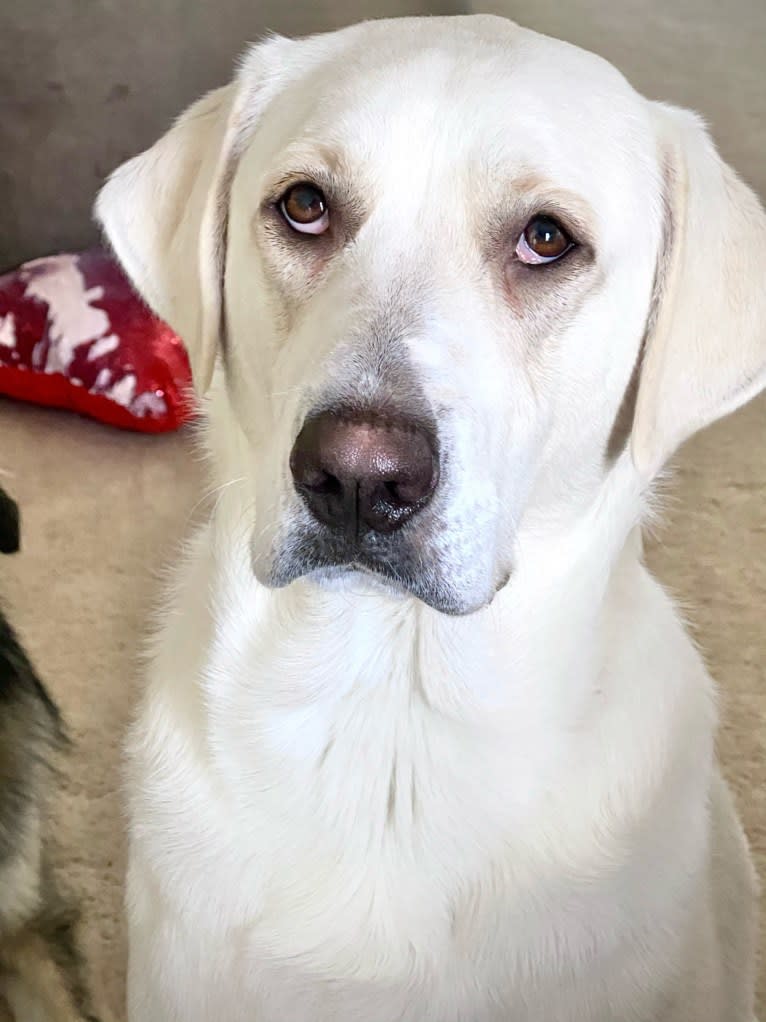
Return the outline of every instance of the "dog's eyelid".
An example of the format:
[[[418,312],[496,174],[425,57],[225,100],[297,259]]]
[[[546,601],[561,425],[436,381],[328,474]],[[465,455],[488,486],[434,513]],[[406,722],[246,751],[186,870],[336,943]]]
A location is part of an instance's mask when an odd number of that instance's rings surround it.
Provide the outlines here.
[[[579,216],[573,213],[568,209],[556,203],[549,202],[534,206],[533,211],[527,220],[527,224],[537,218],[545,218],[553,220],[568,235],[574,246],[595,249],[595,243],[592,228]]]
[[[262,189],[263,198],[261,202],[262,207],[276,206],[287,191],[292,187],[299,184],[309,184],[314,186],[326,196],[328,201],[334,205],[333,199],[338,191],[336,179],[326,167],[308,166],[298,166],[269,179]]]
[[[595,251],[596,247],[596,235],[595,226],[597,219],[589,202],[576,192],[557,186],[554,182],[537,180],[533,182],[522,180],[512,186],[511,194],[519,195],[518,219],[525,222],[520,225],[521,229],[535,217],[548,217],[556,221],[577,245]]]

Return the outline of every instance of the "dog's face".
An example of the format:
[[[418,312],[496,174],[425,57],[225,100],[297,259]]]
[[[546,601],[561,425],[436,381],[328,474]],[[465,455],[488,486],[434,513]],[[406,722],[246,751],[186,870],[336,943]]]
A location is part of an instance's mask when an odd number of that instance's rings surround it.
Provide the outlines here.
[[[647,111],[612,69],[555,43],[508,40],[465,53],[471,34],[426,43],[420,33],[383,52],[361,38],[347,59],[320,70],[276,98],[239,164],[231,191],[226,286],[227,362],[237,414],[253,445],[255,507],[264,516],[256,523],[255,564],[261,579],[280,585],[319,567],[354,564],[387,574],[440,610],[462,611],[485,603],[512,571],[517,532],[527,513],[570,514],[572,500],[589,500],[604,473],[609,433],[644,331],[660,234],[661,180]]]
[[[752,263],[766,264],[764,215],[751,193],[723,166],[692,116],[648,103],[600,59],[495,18],[382,21],[303,41],[272,40],[251,51],[235,84],[198,102],[157,146],[116,173],[101,195],[98,214],[137,287],[189,343],[200,390],[205,389],[216,348],[221,351],[232,418],[215,439],[231,472],[252,488],[252,559],[260,581],[281,586],[309,573],[328,581],[349,570],[368,572],[446,612],[463,613],[486,604],[508,577],[524,541],[568,528],[592,505],[616,460],[630,457],[647,480],[690,432],[752,396],[763,384],[766,349],[763,327],[732,304],[763,286]],[[728,328],[736,342],[729,351],[721,334]]]

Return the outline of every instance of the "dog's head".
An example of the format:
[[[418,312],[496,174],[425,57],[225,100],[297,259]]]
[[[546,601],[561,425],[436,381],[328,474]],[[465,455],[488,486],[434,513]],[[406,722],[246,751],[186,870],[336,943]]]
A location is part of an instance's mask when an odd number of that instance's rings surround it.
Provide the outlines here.
[[[486,603],[507,578],[525,541],[570,528],[593,505],[610,470],[627,462],[645,484],[691,433],[750,399],[766,383],[766,216],[754,196],[721,161],[696,116],[643,99],[610,65],[590,54],[491,17],[377,21],[300,41],[271,38],[247,53],[235,82],[194,104],[154,147],[117,170],[99,196],[98,215],[114,248],[142,295],[188,342],[199,392],[207,391],[218,354],[225,380],[227,470],[252,488],[252,549],[256,575],[268,585],[284,585],[304,574],[330,579],[350,570],[372,573],[445,612],[465,613]]]

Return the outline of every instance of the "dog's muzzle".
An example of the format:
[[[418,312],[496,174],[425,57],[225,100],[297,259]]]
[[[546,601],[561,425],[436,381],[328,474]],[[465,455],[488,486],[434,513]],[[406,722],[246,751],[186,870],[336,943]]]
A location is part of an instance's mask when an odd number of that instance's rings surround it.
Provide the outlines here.
[[[443,614],[466,614],[490,601],[495,590],[484,560],[475,552],[480,539],[465,531],[450,541],[449,493],[451,472],[448,423],[441,417],[438,429],[430,414],[405,413],[390,404],[370,408],[324,407],[307,415],[293,444],[289,462],[293,485],[300,500],[268,560],[253,552],[255,576],[268,587],[281,588],[307,576],[332,587],[339,576],[348,574],[373,576],[398,595],[410,595]]]

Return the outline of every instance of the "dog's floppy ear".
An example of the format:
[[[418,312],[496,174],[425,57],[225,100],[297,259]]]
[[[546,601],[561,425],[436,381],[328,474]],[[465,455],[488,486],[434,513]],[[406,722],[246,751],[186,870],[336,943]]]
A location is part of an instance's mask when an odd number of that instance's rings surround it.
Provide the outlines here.
[[[20,523],[18,507],[15,501],[0,486],[0,553],[16,553],[20,547]]]
[[[119,167],[104,186],[97,200],[96,214],[115,253],[135,287],[150,307],[177,332],[187,347],[198,392],[203,394],[209,385],[215,358],[219,309],[217,260],[220,256],[211,242],[226,227],[209,202],[216,179],[232,104],[234,85],[212,92],[191,106],[153,147]]]
[[[153,147],[119,167],[104,185],[96,204],[96,217],[132,283],[151,308],[175,330],[188,349],[198,395],[209,389],[221,330],[221,297],[224,269],[229,191],[239,157],[267,104],[290,76],[296,62],[286,60],[296,42],[275,36],[253,47],[244,58],[234,82],[205,96],[191,106]]]
[[[666,170],[667,240],[658,268],[655,320],[649,331],[644,353],[632,435],[632,454],[637,467],[647,478],[652,476],[691,434],[740,407],[766,386],[766,214],[755,195],[720,158],[700,119],[691,112],[653,103]]]

